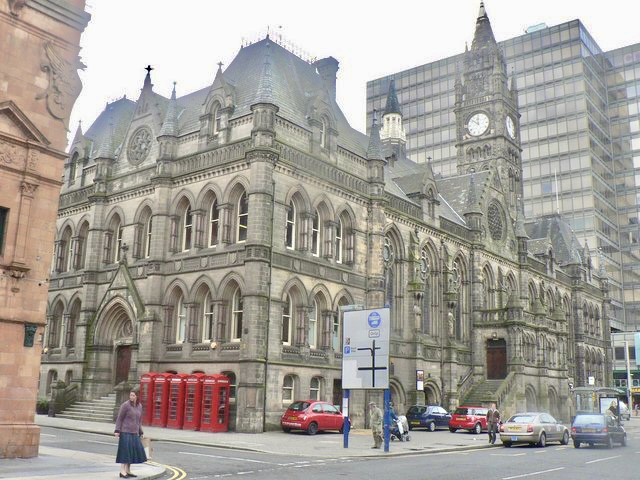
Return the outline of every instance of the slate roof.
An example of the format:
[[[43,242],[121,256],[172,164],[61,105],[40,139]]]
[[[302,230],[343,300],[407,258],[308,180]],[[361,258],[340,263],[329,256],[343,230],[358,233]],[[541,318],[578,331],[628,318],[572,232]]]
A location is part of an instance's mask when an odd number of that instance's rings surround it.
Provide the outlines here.
[[[455,212],[461,217],[468,208],[469,187],[472,174],[474,177],[477,202],[480,202],[483,193],[490,182],[491,176],[491,172],[487,170],[483,170],[478,172],[443,178],[436,180],[440,195]]]
[[[391,113],[395,113],[402,114],[399,102],[397,96],[395,85],[395,80],[391,79],[389,86],[384,113],[387,114]]]
[[[123,142],[130,122],[136,107],[136,103],[126,98],[122,98],[107,105],[83,136],[92,142],[92,147],[89,155],[90,159],[95,157],[99,148],[104,141],[111,128],[109,124],[113,124],[113,133],[112,144],[114,149],[117,149]]]
[[[484,2],[481,2],[478,17],[476,23],[476,28],[471,49],[473,50],[487,46],[491,46],[496,45],[496,42],[489,19],[484,6]]]
[[[580,253],[578,249],[579,243],[574,233],[566,221],[559,214],[553,214],[533,219],[525,222],[525,228],[530,239],[527,244],[530,253],[546,253],[546,249],[550,241],[552,246],[556,260],[561,265],[569,264],[581,259]]]

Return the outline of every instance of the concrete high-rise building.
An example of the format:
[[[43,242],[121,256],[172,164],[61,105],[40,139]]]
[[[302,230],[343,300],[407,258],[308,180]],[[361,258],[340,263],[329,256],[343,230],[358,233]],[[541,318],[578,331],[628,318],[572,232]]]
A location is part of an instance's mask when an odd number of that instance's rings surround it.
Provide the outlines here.
[[[570,224],[580,241],[594,258],[600,249],[610,281],[612,303],[610,323],[614,330],[634,329],[640,326],[638,311],[640,300],[638,273],[640,269],[639,235],[636,168],[640,166],[640,134],[640,118],[636,101],[636,68],[640,78],[640,44],[605,53],[578,19],[555,26],[530,28],[528,33],[499,43],[507,65],[506,75],[513,76],[519,95],[523,179],[522,184],[526,216],[530,218],[560,212]],[[367,85],[367,111],[370,118],[374,109],[383,108],[390,79],[394,80],[404,112],[408,156],[418,162],[431,161],[434,171],[445,177],[457,173],[456,120],[454,113],[456,79],[463,70],[466,53],[456,55],[370,81]],[[634,145],[637,159],[633,159]]]

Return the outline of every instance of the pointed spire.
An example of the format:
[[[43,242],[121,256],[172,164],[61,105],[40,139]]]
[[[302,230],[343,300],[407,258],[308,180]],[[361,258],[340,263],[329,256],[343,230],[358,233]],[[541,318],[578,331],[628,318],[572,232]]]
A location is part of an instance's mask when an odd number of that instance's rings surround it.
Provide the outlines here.
[[[273,103],[273,81],[271,67],[271,58],[270,53],[271,47],[268,37],[265,41],[265,50],[262,70],[259,82],[255,103]]]
[[[578,243],[575,235],[572,231],[570,247],[570,264],[576,264],[578,265],[582,263],[581,256],[578,247]]]
[[[151,82],[151,72],[154,68],[150,66],[152,65],[148,65],[145,69],[147,73],[145,77],[143,86],[143,90],[149,89],[152,90],[153,86]]]
[[[377,121],[377,111],[374,109],[371,129],[369,143],[367,153],[367,160],[384,160],[383,150],[381,141],[380,136],[379,127]]]
[[[476,23],[476,28],[472,44],[471,49],[474,50],[487,46],[493,46],[497,44],[493,33],[490,22],[483,3],[481,1],[478,17]]]
[[[470,213],[482,213],[479,204],[478,192],[477,191],[475,179],[475,173],[471,173],[469,182],[469,186],[465,214]]]
[[[385,109],[384,114],[396,113],[402,115],[399,102],[397,96],[395,85],[395,80],[391,79],[389,86]]]
[[[78,126],[71,144],[73,145],[77,142],[81,141],[83,138],[82,126],[82,122],[80,119],[78,122]]]
[[[512,67],[511,71],[510,80],[509,90],[513,93],[513,92],[517,92],[517,82],[515,72],[515,71]]]
[[[176,95],[176,82],[173,82],[173,89],[171,97],[160,132],[158,136],[177,136],[178,130],[177,106]]]
[[[602,248],[598,249],[599,266],[598,273],[599,277],[604,278],[608,278],[608,275],[606,271],[605,264],[605,260]]]
[[[107,131],[99,148],[96,158],[115,159],[115,154],[113,142],[114,130],[112,120],[111,118],[110,120]]]

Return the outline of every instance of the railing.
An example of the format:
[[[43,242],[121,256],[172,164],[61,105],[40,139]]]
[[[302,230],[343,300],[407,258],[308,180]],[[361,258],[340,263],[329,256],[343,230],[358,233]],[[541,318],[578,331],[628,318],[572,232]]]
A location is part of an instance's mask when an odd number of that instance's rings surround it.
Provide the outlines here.
[[[464,399],[467,393],[473,385],[472,381],[473,379],[473,368],[470,368],[466,375],[457,383],[458,399]]]
[[[498,389],[495,394],[495,399],[498,405],[502,407],[505,401],[512,391],[516,379],[516,375],[514,372],[510,372],[504,380]]]

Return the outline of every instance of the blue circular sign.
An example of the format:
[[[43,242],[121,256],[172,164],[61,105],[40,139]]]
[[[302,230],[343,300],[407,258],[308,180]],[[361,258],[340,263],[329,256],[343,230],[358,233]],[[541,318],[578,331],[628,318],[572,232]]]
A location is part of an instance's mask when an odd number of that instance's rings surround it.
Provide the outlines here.
[[[379,313],[374,311],[375,312],[370,313],[368,317],[368,323],[371,328],[377,328],[380,326],[381,322],[381,317]]]

